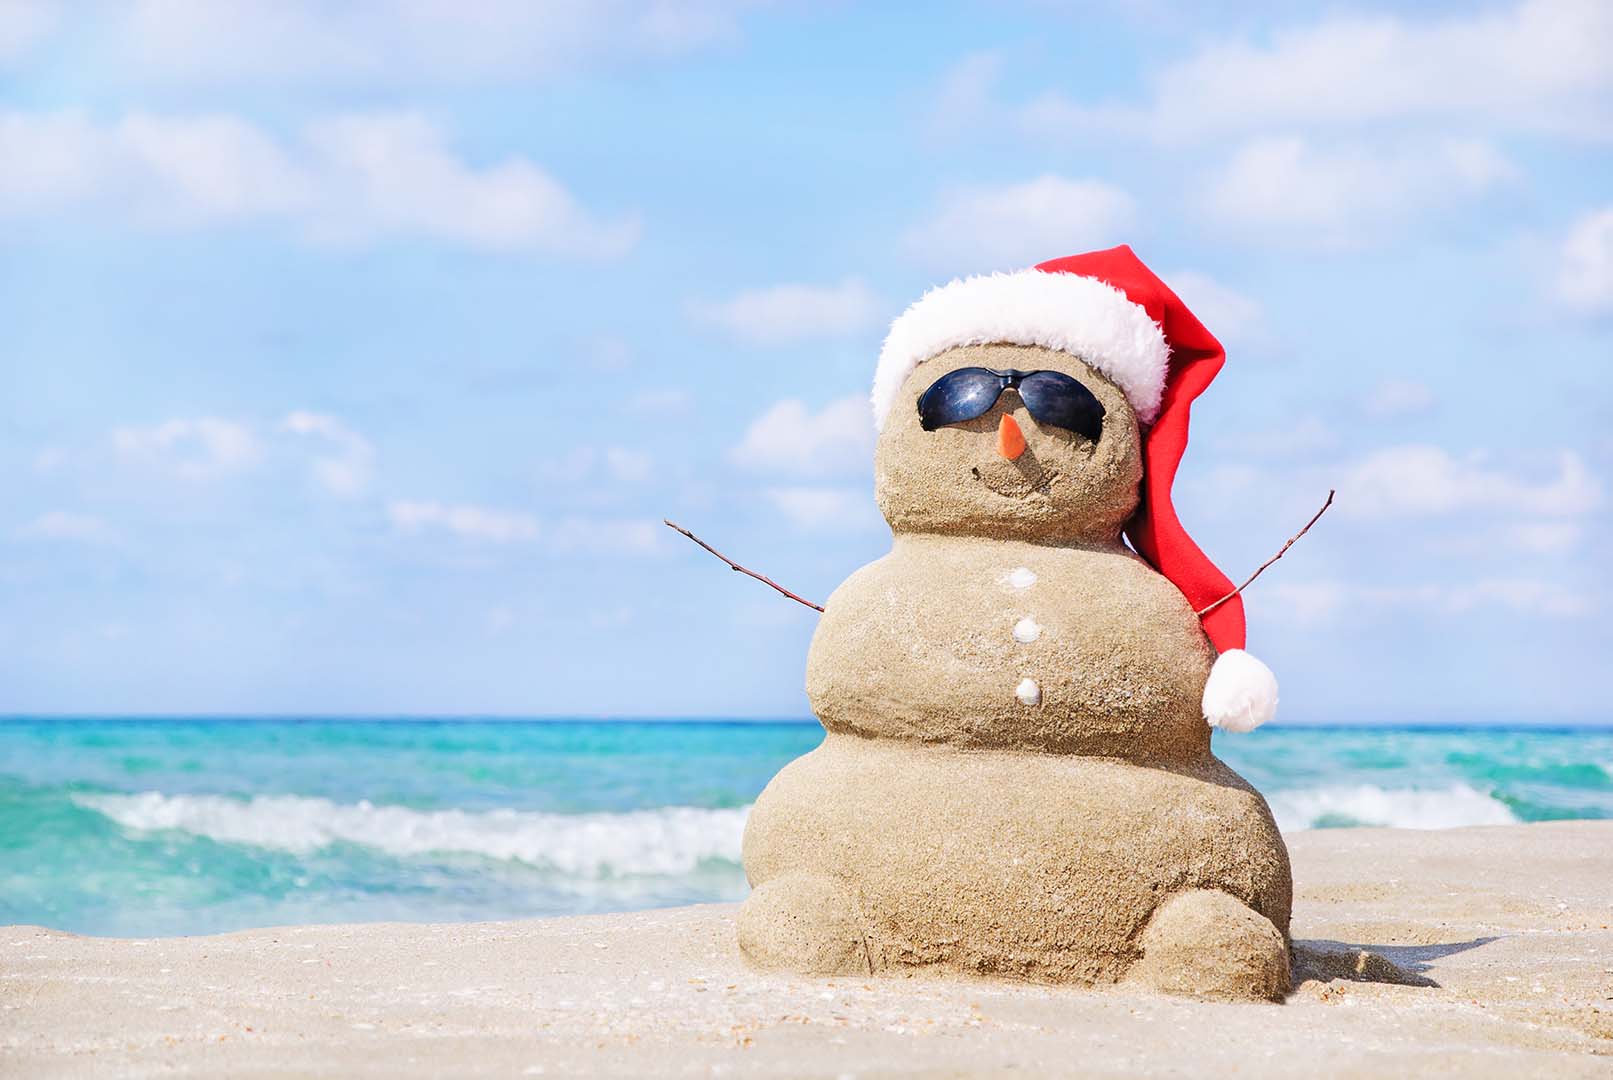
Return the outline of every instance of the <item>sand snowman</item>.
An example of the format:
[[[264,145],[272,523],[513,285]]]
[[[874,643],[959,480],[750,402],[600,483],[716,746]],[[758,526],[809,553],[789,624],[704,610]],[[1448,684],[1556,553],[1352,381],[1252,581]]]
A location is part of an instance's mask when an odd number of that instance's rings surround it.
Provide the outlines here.
[[[891,553],[854,573],[828,600],[808,656],[807,693],[828,734],[822,746],[781,770],[758,799],[744,835],[744,866],[754,890],[739,914],[739,945],[754,964],[803,972],[845,974],[927,968],[1056,982],[1133,984],[1173,993],[1274,1000],[1287,991],[1291,875],[1285,847],[1262,796],[1210,752],[1211,726],[1248,730],[1273,714],[1277,687],[1267,668],[1244,651],[1241,600],[1197,614],[1233,588],[1183,531],[1169,502],[1172,479],[1186,445],[1189,405],[1225,361],[1221,346],[1128,248],[1121,247],[935,288],[896,321],[882,350],[874,386],[877,500],[895,535]]]

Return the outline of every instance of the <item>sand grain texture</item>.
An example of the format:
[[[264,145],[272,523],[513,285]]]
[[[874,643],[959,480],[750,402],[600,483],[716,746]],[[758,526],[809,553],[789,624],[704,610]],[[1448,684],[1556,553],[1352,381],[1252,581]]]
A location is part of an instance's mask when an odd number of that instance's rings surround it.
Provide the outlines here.
[[[1444,831],[1335,830],[1291,836],[1297,890],[1293,924],[1300,984],[1284,1005],[1207,1003],[1135,993],[939,977],[816,978],[755,972],[738,955],[731,905],[499,924],[296,927],[187,939],[97,940],[20,926],[0,931],[0,1076],[565,1076],[1227,1075],[1613,1076],[1613,823],[1579,822]],[[1396,977],[1438,986],[1354,980]]]

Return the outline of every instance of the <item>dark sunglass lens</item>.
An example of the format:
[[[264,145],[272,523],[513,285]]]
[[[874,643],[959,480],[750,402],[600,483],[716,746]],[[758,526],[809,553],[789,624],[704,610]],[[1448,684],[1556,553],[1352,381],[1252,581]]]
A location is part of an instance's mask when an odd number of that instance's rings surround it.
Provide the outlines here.
[[[1002,379],[984,368],[960,368],[940,377],[918,399],[918,408],[923,429],[928,430],[977,418],[991,409],[1001,392]]]
[[[1070,430],[1096,443],[1101,437],[1104,407],[1086,386],[1072,377],[1057,372],[1043,371],[1029,374],[1021,381],[1019,392],[1031,416],[1039,422]]]

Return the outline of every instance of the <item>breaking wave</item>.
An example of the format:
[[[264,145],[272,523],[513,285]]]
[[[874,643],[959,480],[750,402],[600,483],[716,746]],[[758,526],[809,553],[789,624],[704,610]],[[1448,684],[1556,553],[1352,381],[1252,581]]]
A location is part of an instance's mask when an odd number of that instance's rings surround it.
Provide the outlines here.
[[[75,795],[73,801],[106,816],[125,828],[140,831],[176,830],[221,842],[305,854],[340,843],[361,845],[396,856],[461,853],[520,862],[580,877],[687,874],[708,859],[738,864],[747,807],[716,809],[680,806],[615,813],[560,814],[502,809],[480,812],[457,810],[422,811],[394,805],[340,804],[324,798],[284,795],[241,799],[212,795],[171,795],[147,791],[139,794]]]
[[[615,813],[562,814],[505,809],[477,812],[452,809],[429,811],[369,803],[341,804],[325,798],[282,795],[244,799],[213,795],[144,794],[77,794],[73,800],[128,829],[143,832],[174,830],[220,842],[305,854],[346,842],[400,857],[463,854],[512,861],[584,878],[688,874],[708,860],[738,865],[747,808],[670,807]],[[1349,826],[1382,826],[1421,829],[1510,824],[1520,820],[1503,801],[1464,783],[1438,789],[1394,789],[1367,784],[1273,791],[1266,796],[1282,831]]]
[[[1520,821],[1507,804],[1487,793],[1464,783],[1438,789],[1388,789],[1371,784],[1271,791],[1267,797],[1278,825],[1284,832],[1315,828],[1353,826],[1382,826],[1416,829],[1436,829],[1478,825],[1506,825]]]

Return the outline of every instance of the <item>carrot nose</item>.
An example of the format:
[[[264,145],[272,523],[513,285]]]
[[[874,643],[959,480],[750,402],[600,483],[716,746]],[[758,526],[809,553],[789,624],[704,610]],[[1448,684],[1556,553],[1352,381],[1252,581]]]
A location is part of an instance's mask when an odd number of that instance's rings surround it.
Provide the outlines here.
[[[1027,445],[1023,432],[1012,416],[1006,413],[1001,418],[998,434],[997,447],[1001,455],[1009,460],[1015,460],[1025,452]]]

